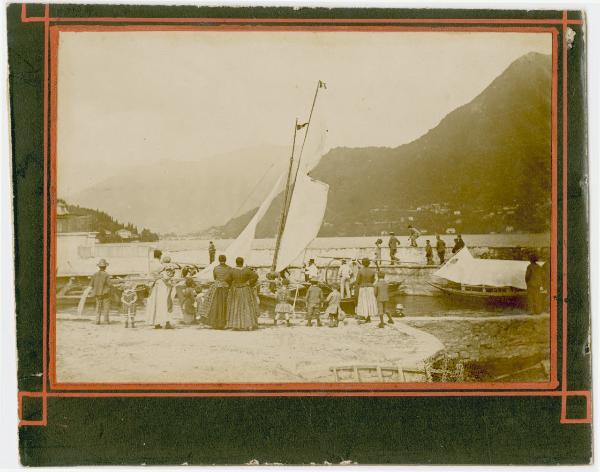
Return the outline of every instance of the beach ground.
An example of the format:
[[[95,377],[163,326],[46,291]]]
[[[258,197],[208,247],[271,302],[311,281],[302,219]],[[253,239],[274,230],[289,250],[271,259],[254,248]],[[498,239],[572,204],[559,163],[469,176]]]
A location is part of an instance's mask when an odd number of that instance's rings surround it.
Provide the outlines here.
[[[424,360],[445,348],[435,336],[396,320],[395,324],[379,328],[377,321],[361,325],[353,318],[335,328],[330,328],[323,317],[323,327],[307,327],[302,317],[296,317],[290,327],[280,324],[274,328],[271,317],[261,316],[258,330],[246,332],[210,329],[202,325],[183,325],[176,315],[174,330],[155,329],[143,322],[143,309],[138,311],[136,328],[125,328],[123,315],[112,312],[110,325],[95,325],[92,311],[87,308],[79,317],[73,309],[58,310],[56,327],[56,364],[57,382],[62,383],[250,383],[275,382],[334,382],[331,367],[362,365],[397,366],[399,362],[405,368],[422,369]]]

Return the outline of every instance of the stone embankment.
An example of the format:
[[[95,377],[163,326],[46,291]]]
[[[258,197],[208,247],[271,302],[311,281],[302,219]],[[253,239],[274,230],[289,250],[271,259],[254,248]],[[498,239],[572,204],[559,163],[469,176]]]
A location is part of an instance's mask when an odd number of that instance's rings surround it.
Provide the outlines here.
[[[406,324],[434,335],[443,343],[449,356],[463,360],[471,377],[481,380],[491,380],[538,365],[538,369],[531,372],[532,381],[541,381],[549,379],[546,370],[550,352],[550,319],[548,314],[541,315],[518,315],[466,317],[462,316],[434,317],[409,317],[402,319]]]

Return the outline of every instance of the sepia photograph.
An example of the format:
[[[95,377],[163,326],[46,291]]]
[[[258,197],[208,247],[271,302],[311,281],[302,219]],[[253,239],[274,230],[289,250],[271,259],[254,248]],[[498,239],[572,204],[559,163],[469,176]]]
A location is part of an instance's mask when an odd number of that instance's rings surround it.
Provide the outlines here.
[[[555,197],[552,187],[553,35],[547,32],[433,31],[295,29],[123,28],[65,28],[57,35],[51,68],[56,198],[52,207],[54,261],[51,290],[54,383],[65,386],[171,384],[281,384],[332,385],[549,383],[553,377],[551,315]]]

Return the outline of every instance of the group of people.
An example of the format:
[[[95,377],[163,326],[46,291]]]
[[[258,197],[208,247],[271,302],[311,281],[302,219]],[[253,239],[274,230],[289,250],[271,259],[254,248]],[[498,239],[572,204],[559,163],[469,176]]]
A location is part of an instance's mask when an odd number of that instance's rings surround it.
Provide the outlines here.
[[[444,240],[439,236],[441,235],[436,235],[436,244],[435,248],[439,260],[439,264],[442,265],[445,263],[446,248],[446,244]],[[427,265],[434,265],[433,251],[433,247],[431,245],[430,240],[426,240],[425,252]],[[454,245],[452,249],[452,254],[455,254],[466,246],[460,234],[459,233],[455,239],[454,237]]]
[[[156,329],[173,329],[174,298],[178,299],[183,315],[194,320],[199,311],[205,324],[215,329],[252,330],[257,328],[259,312],[255,286],[259,277],[254,270],[244,265],[244,259],[240,257],[236,258],[236,267],[227,266],[225,255],[219,255],[219,264],[214,267],[213,275],[215,280],[203,298],[198,295],[194,278],[196,271],[190,267],[181,268],[180,277],[175,278],[177,266],[171,263],[170,257],[162,254],[161,250],[155,250],[149,267],[150,291],[146,304],[145,322]],[[106,270],[109,264],[104,258],[98,262],[98,270],[91,278],[89,288],[89,296],[94,297],[96,304],[96,324],[110,324],[111,295],[114,285]],[[125,315],[125,327],[135,327],[135,318],[138,296],[134,284],[126,281],[120,298],[122,310]]]
[[[390,232],[388,243],[391,264],[395,264],[399,262],[397,255],[400,240],[396,237],[394,232]],[[439,261],[440,265],[444,264],[446,252],[446,244],[440,235],[436,235],[435,248]],[[411,225],[408,225],[410,247],[414,248],[418,248],[418,238],[421,237],[421,232]],[[375,242],[375,255],[374,260],[377,268],[381,268],[382,258],[382,248],[383,240],[379,237]],[[425,253],[427,265],[434,265],[433,248],[428,238],[425,245]],[[465,246],[462,236],[459,233],[454,240],[454,245],[452,249],[453,255]]]

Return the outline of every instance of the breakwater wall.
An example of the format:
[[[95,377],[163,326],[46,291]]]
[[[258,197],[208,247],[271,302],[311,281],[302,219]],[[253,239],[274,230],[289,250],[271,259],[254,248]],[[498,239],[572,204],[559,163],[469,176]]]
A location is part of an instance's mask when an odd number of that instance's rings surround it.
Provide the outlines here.
[[[399,247],[397,257],[401,261],[395,265],[384,259],[389,258],[388,248],[384,248],[382,256],[384,260],[381,268],[385,273],[388,281],[402,282],[406,295],[444,296],[442,292],[429,284],[433,274],[440,267],[438,255],[434,252],[434,265],[426,265],[425,247]],[[369,248],[315,248],[308,250],[304,260],[314,258],[319,270],[319,280],[330,282],[337,281],[337,272],[342,259],[348,260],[355,258],[361,259],[365,257],[374,258],[374,251]],[[531,252],[536,252],[542,261],[548,258],[548,248],[542,247],[484,247],[468,247],[474,257],[499,259],[526,260]],[[262,262],[272,259],[273,251],[269,249],[255,250],[249,263],[257,267],[259,274],[263,276],[271,270],[268,264],[253,264],[253,261]],[[290,265],[291,278],[295,280],[303,280],[303,269],[301,264]],[[449,249],[446,254],[446,260],[453,255]]]

